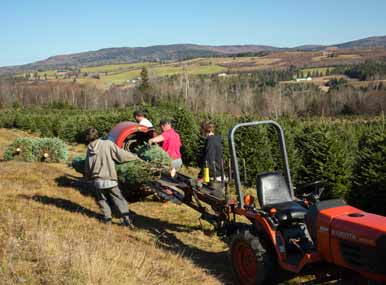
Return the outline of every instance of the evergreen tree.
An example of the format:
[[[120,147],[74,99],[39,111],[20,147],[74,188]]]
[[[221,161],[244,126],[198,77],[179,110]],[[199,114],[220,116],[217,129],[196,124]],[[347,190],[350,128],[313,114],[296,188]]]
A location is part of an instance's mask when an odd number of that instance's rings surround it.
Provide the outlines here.
[[[142,98],[140,99],[141,103],[147,102],[148,103],[154,103],[155,98],[152,93],[152,86],[151,86],[148,74],[147,68],[145,67],[143,67],[140,74],[141,78],[141,82],[138,88],[138,90],[140,93],[141,94],[137,94]]]
[[[280,161],[274,159],[275,155],[273,151],[274,147],[272,143],[271,138],[268,134],[270,130],[264,126],[253,126],[249,127],[241,128],[236,132],[235,137],[236,150],[239,162],[240,179],[244,180],[244,175],[243,160],[245,160],[246,181],[248,185],[252,185],[255,183],[256,175],[263,172],[272,171],[280,168]],[[248,122],[256,120],[252,117],[248,116],[244,116],[240,118],[240,122]]]
[[[197,165],[199,161],[199,157],[200,133],[199,125],[197,120],[194,116],[193,113],[183,108],[179,108],[176,112],[174,118],[173,127],[180,135],[182,143],[182,147],[181,150],[184,164],[189,165]]]
[[[302,165],[299,170],[299,182],[303,183],[307,183],[319,180],[327,181],[328,185],[326,191],[326,197],[331,198],[343,197],[348,189],[351,176],[352,157],[350,149],[354,145],[350,142],[352,139],[343,128],[339,129],[334,126],[329,127],[321,125],[305,128],[303,133],[297,137],[296,142],[297,147],[301,154],[302,160]]]
[[[382,127],[378,129],[370,129],[361,137],[358,149],[358,153],[353,172],[353,179],[351,189],[347,196],[350,203],[364,210],[384,215],[386,215],[385,203],[386,199],[386,134]]]
[[[146,67],[143,67],[140,74],[141,78],[141,83],[139,87],[139,89],[140,91],[145,93],[146,92],[151,88],[149,80],[148,72]]]
[[[31,162],[43,161],[46,162],[58,162],[67,160],[68,156],[68,152],[65,143],[61,140],[57,138],[17,138],[13,143],[9,145],[4,154],[4,160],[17,160]]]

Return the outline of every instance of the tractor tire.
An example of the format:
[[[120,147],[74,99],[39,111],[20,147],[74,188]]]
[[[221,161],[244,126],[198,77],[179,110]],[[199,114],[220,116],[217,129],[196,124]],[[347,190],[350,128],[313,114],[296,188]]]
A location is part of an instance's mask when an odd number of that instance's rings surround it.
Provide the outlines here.
[[[235,284],[246,285],[253,285],[272,284],[272,276],[274,275],[275,263],[275,256],[272,251],[268,246],[266,241],[254,233],[252,228],[245,228],[243,229],[238,229],[232,237],[230,247],[230,257],[235,280]]]

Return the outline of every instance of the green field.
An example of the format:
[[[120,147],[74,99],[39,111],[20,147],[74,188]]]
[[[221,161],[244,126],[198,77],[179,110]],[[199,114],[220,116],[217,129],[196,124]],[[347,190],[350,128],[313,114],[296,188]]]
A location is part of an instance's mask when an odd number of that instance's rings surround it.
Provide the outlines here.
[[[182,61],[177,61],[164,63],[156,62],[143,62],[114,64],[110,64],[98,66],[84,67],[80,68],[77,79],[78,81],[86,84],[100,82],[100,87],[107,87],[113,84],[130,84],[130,81],[139,78],[143,67],[147,68],[150,78],[155,78],[180,74],[199,75],[215,74],[223,72],[234,72],[249,71],[265,67],[267,68],[273,66],[276,62],[280,62],[280,58],[270,57],[219,57],[217,58],[198,58]],[[69,74],[65,75],[64,73],[57,74],[57,70],[54,69],[38,72],[40,78],[44,80],[44,74],[46,74],[48,80],[64,80],[67,76],[67,80],[73,80],[74,76],[69,69]],[[316,71],[325,76],[327,70],[332,68],[323,67],[319,68],[306,68],[302,69],[305,77],[308,72],[312,73]],[[25,73],[21,73],[17,76],[24,77]]]
[[[125,64],[113,64],[98,66],[81,68],[78,80],[83,83],[91,81],[95,81],[96,80],[88,76],[84,77],[84,73],[93,74],[98,74],[102,83],[107,85],[114,84],[123,84],[130,80],[138,78],[143,67],[147,67],[150,77],[161,77],[185,73],[194,75],[205,74],[213,74],[223,72],[227,69],[207,60],[203,62],[197,60],[190,60],[182,62],[166,63],[163,64],[151,62],[144,62]],[[38,73],[41,79],[44,79],[44,74],[47,74],[47,80],[64,79],[64,74],[57,75],[57,70],[52,69],[44,71]],[[18,73],[17,77],[25,77],[26,73]],[[35,73],[31,72],[32,76]]]
[[[217,65],[203,65],[193,64],[189,65],[171,64],[166,64],[164,65],[147,65],[147,67],[150,77],[160,77],[173,75],[180,74],[184,73],[197,75],[200,74],[212,74],[221,72],[225,70],[224,68]],[[107,75],[102,75],[101,78],[105,83],[113,83],[115,84],[124,83],[128,80],[132,80],[140,76],[141,68],[143,67],[139,67],[139,68]]]
[[[183,61],[177,61],[164,63],[154,62],[139,62],[133,63],[111,64],[96,66],[84,67],[80,68],[80,73],[77,79],[83,82],[94,81],[90,76],[98,75],[101,81],[107,85],[114,84],[124,84],[131,80],[135,79],[140,76],[141,69],[145,66],[148,70],[150,77],[160,77],[186,73],[191,75],[210,74],[225,72],[229,70],[250,70],[251,63],[255,62],[255,68],[271,64],[279,60],[275,58],[245,57],[220,57],[218,58],[196,58]],[[46,73],[48,80],[65,79],[64,73],[57,74],[58,70],[52,69],[37,73],[43,80]],[[25,77],[25,73],[19,73],[17,77]],[[73,75],[70,74],[68,79],[72,79]],[[72,71],[68,70],[69,74]]]
[[[148,67],[149,66],[154,65],[157,63],[145,62],[141,62],[139,63],[118,64],[101,65],[103,66],[86,67],[82,68],[81,67],[81,72],[96,73],[102,73],[109,72],[107,73],[114,72],[119,72],[126,71],[130,69],[136,69],[141,68],[144,66]]]

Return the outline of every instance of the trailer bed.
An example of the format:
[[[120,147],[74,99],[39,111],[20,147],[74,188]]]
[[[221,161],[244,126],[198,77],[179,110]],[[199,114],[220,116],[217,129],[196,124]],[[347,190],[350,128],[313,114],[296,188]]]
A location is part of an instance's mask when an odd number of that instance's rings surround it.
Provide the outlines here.
[[[150,190],[162,199],[170,201],[177,204],[184,204],[194,209],[202,214],[201,218],[216,224],[225,218],[226,200],[224,194],[224,192],[220,193],[208,185],[198,183],[197,180],[191,178],[178,172],[174,178],[167,175],[161,176],[159,180],[153,181],[148,185]],[[207,207],[208,204],[210,208]]]

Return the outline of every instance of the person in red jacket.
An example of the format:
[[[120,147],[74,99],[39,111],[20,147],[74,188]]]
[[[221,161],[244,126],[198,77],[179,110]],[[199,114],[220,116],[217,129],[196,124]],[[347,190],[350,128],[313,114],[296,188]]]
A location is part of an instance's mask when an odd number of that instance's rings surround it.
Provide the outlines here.
[[[175,172],[179,170],[182,166],[183,162],[182,163],[181,153],[180,149],[182,145],[180,137],[178,133],[172,128],[171,121],[163,118],[160,122],[160,127],[162,131],[162,134],[150,139],[148,144],[158,143],[163,142],[162,147],[163,150],[168,153],[172,161],[171,165],[172,169],[171,175],[174,176]]]

